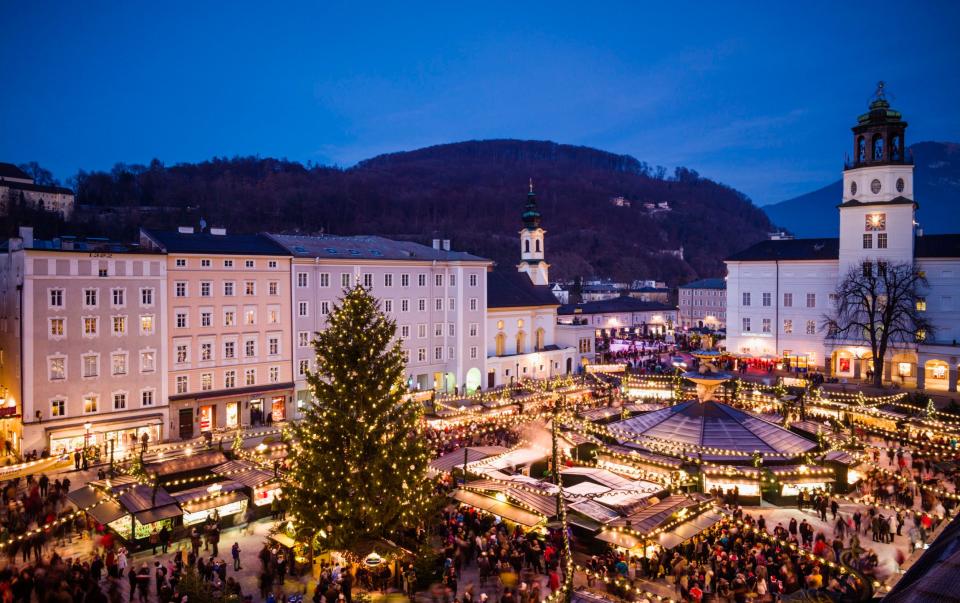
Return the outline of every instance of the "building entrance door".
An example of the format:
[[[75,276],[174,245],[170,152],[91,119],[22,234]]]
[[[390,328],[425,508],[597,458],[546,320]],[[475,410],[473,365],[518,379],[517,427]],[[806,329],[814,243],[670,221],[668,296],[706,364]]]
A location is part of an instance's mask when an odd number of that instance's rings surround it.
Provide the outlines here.
[[[181,408],[179,411],[179,439],[189,439],[193,438],[194,429],[193,424],[193,408]]]

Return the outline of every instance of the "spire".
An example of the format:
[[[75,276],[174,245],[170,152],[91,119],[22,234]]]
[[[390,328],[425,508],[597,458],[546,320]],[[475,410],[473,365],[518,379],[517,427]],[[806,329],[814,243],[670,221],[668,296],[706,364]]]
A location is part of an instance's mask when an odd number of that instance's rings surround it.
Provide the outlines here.
[[[521,217],[524,227],[529,230],[534,230],[540,227],[541,216],[537,206],[535,194],[533,188],[532,177],[529,182],[529,190],[526,203]]]

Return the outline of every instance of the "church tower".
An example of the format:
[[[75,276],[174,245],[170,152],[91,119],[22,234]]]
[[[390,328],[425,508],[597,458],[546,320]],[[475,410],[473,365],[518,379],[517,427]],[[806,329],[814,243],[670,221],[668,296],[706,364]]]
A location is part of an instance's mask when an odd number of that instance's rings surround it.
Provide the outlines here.
[[[534,285],[548,285],[549,281],[548,276],[549,265],[544,261],[544,238],[545,232],[540,226],[541,218],[531,180],[525,206],[521,217],[524,228],[520,231],[521,259],[518,270],[527,274]]]
[[[885,95],[884,83],[880,81],[868,112],[859,116],[857,124],[852,128],[854,155],[852,161],[847,160],[843,176],[843,200],[840,206],[840,278],[854,265],[859,266],[867,262],[913,262],[915,204],[913,189],[913,160],[905,155],[905,130],[907,126],[900,113],[892,109]]]

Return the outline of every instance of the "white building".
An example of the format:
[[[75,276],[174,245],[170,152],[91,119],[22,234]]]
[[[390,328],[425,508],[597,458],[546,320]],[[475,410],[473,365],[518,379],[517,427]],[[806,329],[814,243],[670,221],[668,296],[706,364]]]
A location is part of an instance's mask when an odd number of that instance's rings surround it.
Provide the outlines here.
[[[0,382],[5,400],[0,427],[14,452],[49,449],[53,453],[104,445],[113,440],[116,453],[124,453],[146,432],[152,443],[167,437],[167,394],[165,353],[166,257],[100,239],[81,240],[67,237],[46,241],[34,240],[31,228],[21,228],[21,237],[9,240],[0,254]],[[19,430],[22,420],[22,447],[13,439],[14,427]]]
[[[574,324],[589,325],[599,336],[603,331],[612,336],[633,333],[647,335],[664,335],[673,328],[677,321],[677,310],[674,306],[657,302],[647,302],[626,295],[615,298],[560,306],[558,313],[561,324]]]
[[[491,271],[487,276],[486,331],[486,388],[512,383],[517,378],[549,378],[576,372],[584,361],[592,360],[594,349],[593,329],[577,325],[558,325],[557,309],[560,304],[550,289],[548,274],[549,266],[544,259],[545,240],[535,196],[531,185],[522,217],[524,228],[520,231],[521,259],[517,272]]]
[[[828,339],[822,325],[830,312],[837,284],[852,267],[859,269],[884,263],[915,262],[930,282],[925,298],[920,301],[936,331],[922,343],[901,344],[886,354],[884,372],[885,379],[930,390],[956,391],[960,333],[960,234],[924,236],[915,223],[917,205],[913,193],[913,163],[904,155],[906,124],[883,97],[882,87],[867,113],[860,116],[854,132],[854,159],[843,172],[843,197],[839,206],[840,238],[767,240],[727,258],[728,350],[755,356],[769,355],[786,359],[793,366],[820,368],[835,375],[865,377],[870,352],[866,342],[842,342]]]
[[[0,215],[8,215],[13,207],[20,205],[31,208],[58,214],[65,219],[69,219],[74,211],[75,197],[72,190],[64,187],[36,184],[33,178],[16,166],[8,163],[0,163]]]
[[[307,369],[315,370],[314,333],[325,329],[327,316],[346,290],[360,283],[381,303],[382,310],[397,322],[397,335],[402,341],[407,360],[407,384],[414,389],[436,389],[447,392],[472,391],[481,386],[485,362],[484,341],[487,271],[491,261],[467,253],[450,250],[449,241],[435,240],[433,247],[375,236],[304,236],[275,234],[270,236],[292,254],[291,286],[293,293],[293,350],[295,387],[298,409],[310,396],[305,374]]]

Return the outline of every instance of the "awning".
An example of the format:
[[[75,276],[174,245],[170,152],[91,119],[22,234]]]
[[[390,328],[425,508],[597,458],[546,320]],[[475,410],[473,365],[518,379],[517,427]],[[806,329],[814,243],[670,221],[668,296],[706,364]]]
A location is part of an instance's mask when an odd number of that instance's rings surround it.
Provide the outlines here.
[[[199,501],[184,503],[183,508],[184,512],[195,513],[209,510],[217,508],[239,501],[248,499],[247,495],[242,492],[233,491],[235,492],[228,492],[216,497]]]
[[[155,523],[162,520],[181,516],[183,511],[176,505],[168,505],[140,512],[135,514],[137,521],[144,525]]]
[[[661,533],[658,538],[659,544],[666,549],[671,549],[711,527],[723,518],[722,514],[715,512],[709,512],[698,516],[689,521],[684,523],[670,531]]]
[[[625,533],[616,531],[604,530],[595,536],[596,539],[606,542],[625,549],[632,549],[643,544],[640,539]]]
[[[509,504],[480,494],[459,489],[453,492],[452,497],[465,504],[501,517],[502,518],[527,527],[534,527],[543,521],[542,517]]]
[[[90,486],[85,486],[81,488],[68,493],[67,498],[79,508],[84,509],[95,504],[104,498],[104,496]]]
[[[98,522],[105,525],[116,520],[128,515],[128,513],[115,501],[109,500],[91,508],[86,512],[90,515]]]

